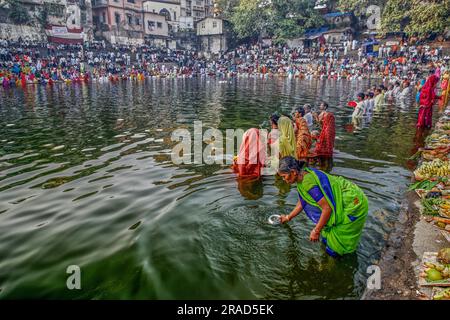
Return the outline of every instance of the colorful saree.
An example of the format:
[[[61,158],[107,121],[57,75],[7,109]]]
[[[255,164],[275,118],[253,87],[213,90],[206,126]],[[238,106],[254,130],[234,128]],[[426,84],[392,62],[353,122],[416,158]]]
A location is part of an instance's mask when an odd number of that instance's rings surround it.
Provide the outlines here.
[[[362,190],[356,185],[341,177],[333,176],[312,168],[306,168],[306,174],[302,182],[297,184],[297,189],[303,209],[310,220],[317,224],[320,218],[322,210],[318,203],[324,196],[332,210],[332,212],[329,220],[321,232],[322,240],[325,244],[327,253],[334,257],[354,252],[357,249],[368,212],[368,201]]]
[[[278,126],[280,135],[279,136],[279,145],[280,159],[287,156],[291,156],[297,159],[296,145],[294,128],[290,119],[282,115],[278,121]]]
[[[326,112],[323,117],[322,122],[322,129],[315,148],[315,154],[318,156],[324,156],[329,157],[333,156],[334,145],[335,137],[335,119],[333,114],[329,112]]]
[[[432,124],[433,107],[436,97],[435,89],[437,84],[439,80],[436,75],[432,74],[427,80],[424,86],[422,87],[420,95],[420,107],[416,126],[423,128],[431,128]]]
[[[296,139],[297,159],[305,159],[308,155],[312,142],[312,138],[310,133],[306,119],[302,118],[298,117],[300,118],[296,118],[296,122],[297,130]]]
[[[266,144],[261,138],[259,130],[254,128],[248,130],[244,133],[238,156],[233,165],[233,171],[241,177],[261,177],[261,171],[265,164],[266,158],[266,152],[267,148]]]

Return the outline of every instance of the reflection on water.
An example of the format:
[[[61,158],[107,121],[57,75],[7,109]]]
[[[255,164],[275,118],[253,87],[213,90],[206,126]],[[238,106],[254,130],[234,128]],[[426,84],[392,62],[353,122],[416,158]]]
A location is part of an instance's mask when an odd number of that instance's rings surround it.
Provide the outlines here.
[[[410,174],[405,165],[413,146],[416,111],[413,106],[388,106],[353,129],[350,116],[353,109],[345,106],[359,91],[367,88],[370,83],[239,79],[225,83],[209,79],[187,80],[167,80],[161,79],[139,84],[102,84],[43,87],[29,87],[25,90],[0,90],[0,298],[7,298],[195,298],[269,298],[273,299],[358,298],[364,289],[367,266],[376,262],[387,234],[395,221],[402,193],[405,189]],[[171,162],[171,132],[178,127],[192,130],[194,120],[202,120],[204,126],[223,129],[259,127],[273,111],[289,113],[295,105],[307,103],[318,105],[320,100],[328,101],[336,116],[337,141],[332,173],[344,176],[363,188],[370,200],[370,212],[358,253],[336,261],[327,257],[320,244],[308,242],[311,224],[303,214],[287,225],[273,226],[266,222],[271,214],[287,214],[296,203],[297,194],[277,177],[269,176],[260,181],[239,181],[227,166],[175,165]],[[82,291],[70,291],[65,288],[68,265],[80,265],[82,272]]]

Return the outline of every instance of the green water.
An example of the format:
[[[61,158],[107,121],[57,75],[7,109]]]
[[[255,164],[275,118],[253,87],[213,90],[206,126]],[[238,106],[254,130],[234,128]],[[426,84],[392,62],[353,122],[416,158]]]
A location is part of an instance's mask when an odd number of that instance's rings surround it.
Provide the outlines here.
[[[364,290],[368,266],[377,262],[389,231],[395,222],[401,199],[410,177],[406,162],[414,146],[416,110],[413,106],[388,106],[357,132],[346,130],[352,110],[344,105],[359,91],[367,88],[368,83],[343,81],[338,82],[238,79],[225,83],[210,79],[170,80],[161,79],[138,83],[77,85],[0,90],[0,298],[111,299],[322,299],[359,298]],[[355,182],[365,190],[370,202],[370,215],[357,253],[336,261],[326,256],[322,246],[308,241],[312,225],[303,214],[286,226],[270,226],[266,220],[273,213],[288,213],[297,202],[296,192],[270,175],[241,194],[235,177],[227,166],[175,165],[171,162],[171,132],[177,128],[192,128],[194,120],[202,120],[205,127],[246,129],[263,125],[274,110],[288,112],[297,104],[310,103],[317,105],[320,100],[326,100],[336,115],[337,130],[336,151],[332,173],[341,175]],[[68,290],[66,268],[77,264],[81,269],[81,290]],[[119,118],[124,120],[122,126],[116,122]]]

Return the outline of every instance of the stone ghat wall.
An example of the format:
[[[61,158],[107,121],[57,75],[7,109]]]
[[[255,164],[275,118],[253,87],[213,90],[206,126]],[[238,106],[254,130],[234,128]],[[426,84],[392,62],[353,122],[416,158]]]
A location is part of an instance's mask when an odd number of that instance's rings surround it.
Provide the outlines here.
[[[46,42],[47,38],[45,34],[41,28],[22,25],[17,25],[0,23],[0,39],[5,39],[18,41],[19,37],[23,40]]]

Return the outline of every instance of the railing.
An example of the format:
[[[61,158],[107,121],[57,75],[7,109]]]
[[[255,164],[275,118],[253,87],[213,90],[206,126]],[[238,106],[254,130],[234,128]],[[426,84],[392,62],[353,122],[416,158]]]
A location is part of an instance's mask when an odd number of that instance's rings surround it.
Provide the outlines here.
[[[106,6],[108,5],[108,0],[94,0],[93,5],[92,3],[92,7],[93,7]]]

